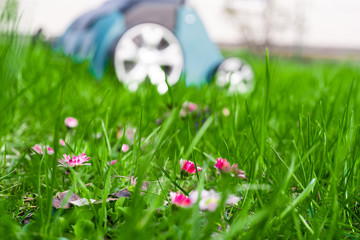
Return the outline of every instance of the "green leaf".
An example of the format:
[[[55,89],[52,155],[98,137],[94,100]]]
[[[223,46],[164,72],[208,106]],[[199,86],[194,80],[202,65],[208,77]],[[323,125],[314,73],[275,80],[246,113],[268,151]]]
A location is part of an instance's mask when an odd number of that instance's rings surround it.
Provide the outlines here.
[[[95,228],[94,224],[90,221],[89,220],[81,219],[75,225],[74,230],[75,236],[79,239],[94,239],[95,232]]]

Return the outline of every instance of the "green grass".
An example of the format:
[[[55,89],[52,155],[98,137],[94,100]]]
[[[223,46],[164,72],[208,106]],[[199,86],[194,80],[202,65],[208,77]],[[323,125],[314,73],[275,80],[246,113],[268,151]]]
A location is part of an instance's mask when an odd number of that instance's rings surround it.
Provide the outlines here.
[[[211,84],[199,88],[187,87],[183,81],[171,88],[171,92],[160,97],[152,85],[145,85],[132,94],[118,82],[111,68],[100,82],[87,72],[87,63],[74,63],[71,58],[54,52],[42,42],[30,43],[15,35],[2,36],[0,51],[0,235],[9,239],[198,239],[315,239],[360,238],[359,193],[360,180],[359,165],[359,128],[360,124],[359,65],[351,62],[310,61],[273,57],[257,56],[246,52],[226,51],[225,55],[242,56],[252,65],[256,74],[256,88],[249,96],[230,95]],[[182,191],[187,193],[195,189],[213,189],[226,195],[232,194],[242,197],[238,205],[230,207],[222,202],[215,212],[201,211],[197,205],[187,209],[175,207],[167,203],[170,191]],[[71,190],[83,198],[105,200],[108,194],[130,187],[130,181],[125,177],[138,176],[138,183],[132,189],[132,197],[110,202],[66,209],[54,209],[51,204],[56,193]],[[79,154],[84,152],[91,157],[91,166],[81,166],[65,174],[65,170],[57,166],[57,159],[64,154]],[[224,157],[246,172],[247,182],[225,175],[217,175],[213,166],[217,157]],[[185,181],[180,178],[179,158],[187,158],[204,169]],[[203,111],[200,117],[195,115],[181,118],[178,112],[185,101],[195,102],[203,109],[208,106],[210,112]],[[32,154],[31,147],[38,143],[55,148],[55,155]],[[133,142],[122,135],[117,137],[120,128],[137,128]],[[65,127],[64,120],[68,115],[79,119],[79,127],[70,130]],[[124,142],[131,146],[126,154],[119,150]],[[144,192],[140,189],[142,181],[150,182],[148,190]],[[59,138],[65,139],[68,144],[65,148],[59,145]],[[230,110],[230,116],[224,116],[221,110],[226,107]],[[110,166],[109,161],[117,159],[117,164]],[[159,118],[163,120],[159,126],[156,122]]]

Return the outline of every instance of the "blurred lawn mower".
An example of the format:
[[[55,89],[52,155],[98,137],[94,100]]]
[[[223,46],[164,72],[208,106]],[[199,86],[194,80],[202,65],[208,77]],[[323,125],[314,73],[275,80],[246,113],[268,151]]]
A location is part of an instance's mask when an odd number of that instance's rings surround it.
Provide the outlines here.
[[[158,93],[164,94],[168,89],[165,79],[165,73],[170,86],[179,81],[181,74],[186,74],[186,84],[199,86],[210,81],[215,76],[216,85],[223,87],[228,87],[229,92],[249,93],[254,87],[254,75],[251,67],[239,58],[224,58],[216,45],[210,40],[203,24],[195,10],[180,0],[110,0],[98,8],[83,15],[74,21],[65,32],[55,43],[55,48],[59,49],[79,60],[89,59],[91,70],[99,80],[103,75],[107,64],[112,59],[118,79],[126,85],[131,91],[135,91],[142,82],[148,77],[151,83],[157,86]]]

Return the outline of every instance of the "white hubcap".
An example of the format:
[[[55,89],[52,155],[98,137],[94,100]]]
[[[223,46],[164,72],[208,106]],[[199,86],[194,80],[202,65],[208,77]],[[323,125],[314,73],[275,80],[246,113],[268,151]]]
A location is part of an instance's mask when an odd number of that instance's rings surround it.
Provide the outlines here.
[[[254,76],[252,68],[248,64],[241,60],[237,58],[228,58],[222,62],[219,66],[217,71],[216,84],[220,87],[228,87],[228,91],[232,93],[237,92],[243,94],[251,92],[254,88]]]
[[[156,85],[159,93],[164,94],[168,89],[165,80],[165,72],[166,74],[169,85],[175,84],[179,79],[182,71],[184,59],[181,47],[175,35],[169,30],[161,25],[149,23],[137,25],[125,32],[116,45],[114,58],[115,70],[119,80],[123,82],[128,86],[129,90],[135,91],[138,87],[148,76],[152,84]]]

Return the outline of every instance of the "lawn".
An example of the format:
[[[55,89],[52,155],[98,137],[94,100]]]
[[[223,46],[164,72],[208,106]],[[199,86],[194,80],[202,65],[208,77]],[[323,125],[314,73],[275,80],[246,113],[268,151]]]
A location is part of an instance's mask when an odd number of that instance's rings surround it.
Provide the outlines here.
[[[134,93],[129,92],[116,78],[110,67],[101,81],[96,80],[87,70],[88,63],[76,63],[71,58],[55,52],[44,42],[23,40],[14,34],[0,38],[0,237],[6,239],[210,239],[331,239],[360,237],[359,192],[360,181],[359,162],[360,147],[359,84],[359,64],[343,61],[313,61],[296,58],[286,59],[270,55],[267,61],[265,50],[261,56],[242,51],[223,51],[226,56],[234,55],[244,57],[252,66],[256,75],[256,87],[250,95],[231,95],[211,84],[198,88],[186,87],[183,79],[164,95],[159,95],[153,86],[145,84]],[[64,120],[68,117],[77,118],[77,127],[67,127]],[[78,163],[61,164],[57,159],[64,159],[64,153]],[[181,168],[180,159],[191,160]],[[86,162],[83,153],[91,159]]]

